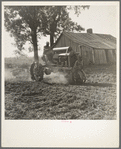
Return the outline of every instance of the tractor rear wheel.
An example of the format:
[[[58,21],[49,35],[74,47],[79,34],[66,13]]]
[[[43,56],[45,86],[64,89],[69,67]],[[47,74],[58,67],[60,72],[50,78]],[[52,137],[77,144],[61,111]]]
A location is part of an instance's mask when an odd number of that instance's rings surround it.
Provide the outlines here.
[[[74,84],[75,84],[73,72],[70,72],[69,75],[69,83],[73,85]]]

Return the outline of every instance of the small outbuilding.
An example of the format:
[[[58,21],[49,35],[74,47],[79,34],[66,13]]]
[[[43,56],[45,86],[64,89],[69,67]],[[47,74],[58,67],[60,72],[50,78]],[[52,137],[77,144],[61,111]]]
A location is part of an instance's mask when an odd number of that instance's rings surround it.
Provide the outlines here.
[[[84,61],[84,65],[93,64],[100,64],[115,63],[116,61],[116,38],[110,35],[106,34],[94,34],[92,31],[92,29],[88,29],[87,32],[88,33],[79,33],[67,32],[63,32],[57,40],[53,47],[53,48],[60,47],[65,47],[70,46],[76,52],[80,53],[80,55],[82,55]]]

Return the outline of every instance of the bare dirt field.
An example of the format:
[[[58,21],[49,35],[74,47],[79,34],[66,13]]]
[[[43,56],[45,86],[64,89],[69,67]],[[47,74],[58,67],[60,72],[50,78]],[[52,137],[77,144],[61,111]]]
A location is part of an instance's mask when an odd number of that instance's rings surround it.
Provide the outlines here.
[[[116,119],[116,108],[117,110],[116,104],[117,100],[116,95],[116,65],[92,65],[94,66],[89,66],[84,69],[86,73],[87,80],[85,84],[81,85],[70,85],[65,77],[63,73],[53,73],[49,76],[44,76],[44,80],[41,82],[35,82],[30,79],[29,71],[28,67],[13,67],[5,69],[5,119],[37,119],[44,120],[42,119],[55,120],[67,120],[71,119],[86,120],[112,120]]]

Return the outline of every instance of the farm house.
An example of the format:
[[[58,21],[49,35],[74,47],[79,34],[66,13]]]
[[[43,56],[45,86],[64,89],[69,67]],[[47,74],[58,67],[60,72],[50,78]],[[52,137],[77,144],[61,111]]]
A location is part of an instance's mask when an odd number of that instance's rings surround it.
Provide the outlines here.
[[[93,64],[100,64],[115,63],[116,61],[116,38],[110,35],[106,34],[97,34],[93,33],[92,29],[88,29],[87,32],[88,33],[79,33],[67,32],[63,32],[57,40],[53,47],[54,48],[59,47],[63,47],[70,46],[74,50],[82,55],[84,61],[84,65]]]

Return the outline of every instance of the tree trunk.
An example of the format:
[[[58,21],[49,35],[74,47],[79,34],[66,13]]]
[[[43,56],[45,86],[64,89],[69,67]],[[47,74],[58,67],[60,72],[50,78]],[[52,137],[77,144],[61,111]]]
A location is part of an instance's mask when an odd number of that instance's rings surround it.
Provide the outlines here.
[[[52,47],[54,43],[54,34],[50,34],[50,47]]]
[[[34,50],[34,61],[39,62],[38,52],[37,39],[36,31],[35,29],[32,33],[32,39]]]
[[[38,53],[38,49],[36,45],[34,47],[34,61],[39,62]]]

